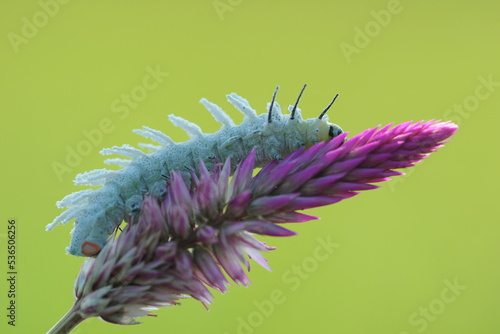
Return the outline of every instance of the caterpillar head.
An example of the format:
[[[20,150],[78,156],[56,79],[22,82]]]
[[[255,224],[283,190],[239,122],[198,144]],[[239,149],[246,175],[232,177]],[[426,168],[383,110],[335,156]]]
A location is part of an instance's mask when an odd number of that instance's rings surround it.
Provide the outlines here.
[[[294,105],[289,107],[290,114],[289,119],[290,130],[288,132],[289,135],[295,136],[297,143],[297,148],[304,147],[302,146],[309,147],[319,142],[331,140],[344,132],[340,126],[336,124],[328,122],[328,115],[325,115],[339,95],[337,93],[333,99],[317,118],[302,120],[301,111],[297,107],[300,100],[301,96],[307,85],[304,85]],[[269,110],[268,121],[271,122],[272,116],[273,106],[275,102],[275,98],[279,87],[277,87],[273,95]]]
[[[344,132],[341,127],[336,124],[331,123],[327,123],[329,124],[328,137],[330,140],[343,133]]]

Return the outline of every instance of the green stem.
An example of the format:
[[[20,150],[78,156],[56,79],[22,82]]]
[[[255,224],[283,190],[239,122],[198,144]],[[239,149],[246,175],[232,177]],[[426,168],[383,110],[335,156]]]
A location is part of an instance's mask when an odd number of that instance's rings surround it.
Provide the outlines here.
[[[79,304],[80,303],[76,302],[71,309],[45,334],[65,334],[69,333],[79,324],[86,319],[80,315],[79,308]]]

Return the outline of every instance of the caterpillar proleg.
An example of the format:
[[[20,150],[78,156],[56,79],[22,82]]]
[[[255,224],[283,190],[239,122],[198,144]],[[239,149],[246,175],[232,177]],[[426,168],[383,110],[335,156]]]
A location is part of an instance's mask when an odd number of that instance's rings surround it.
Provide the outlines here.
[[[258,115],[245,99],[234,93],[227,95],[227,100],[245,116],[243,122],[238,125],[218,106],[203,98],[200,101],[222,126],[220,130],[212,134],[203,134],[199,126],[175,115],[169,115],[169,121],[185,130],[191,139],[185,142],[176,143],[168,136],[160,131],[145,126],[132,132],[159,143],[159,145],[139,144],[139,146],[154,151],[147,153],[128,145],[104,149],[100,153],[104,155],[118,154],[130,159],[117,158],[107,159],[105,163],[121,166],[120,170],[97,169],[77,175],[74,183],[78,185],[103,186],[98,189],[88,189],[72,193],[57,203],[58,208],[68,208],[45,228],[51,231],[58,223],[65,224],[75,218],[75,228],[71,231],[72,239],[66,252],[78,256],[92,256],[97,254],[123,219],[131,215],[137,215],[140,210],[144,195],[148,193],[160,198],[165,194],[170,170],[185,170],[185,177],[188,181],[192,171],[197,169],[200,159],[210,169],[215,161],[223,162],[227,157],[231,157],[233,169],[255,148],[256,152],[256,167],[262,167],[275,159],[281,159],[299,148],[311,146],[318,142],[330,140],[343,132],[339,126],[329,122],[326,113],[336,99],[338,94],[317,118],[303,120],[298,104],[306,85],[304,85],[294,105],[288,107],[289,114],[283,115],[280,106],[276,100],[277,87],[267,108],[267,113]]]

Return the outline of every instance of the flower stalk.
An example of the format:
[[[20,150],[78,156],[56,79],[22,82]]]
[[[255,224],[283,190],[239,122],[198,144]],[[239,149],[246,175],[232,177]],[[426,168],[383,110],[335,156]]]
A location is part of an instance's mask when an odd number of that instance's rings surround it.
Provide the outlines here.
[[[179,299],[192,297],[207,305],[213,301],[212,289],[225,293],[230,281],[246,287],[250,282],[243,268],[250,270],[250,258],[268,270],[268,264],[262,253],[275,249],[254,238],[257,234],[272,236],[291,236],[296,233],[280,225],[286,223],[304,222],[319,218],[298,212],[304,209],[332,204],[357,195],[360,191],[378,188],[374,183],[385,181],[394,176],[404,174],[394,169],[411,167],[441,146],[457,130],[457,126],[449,122],[429,121],[369,129],[345,141],[346,134],[342,134],[327,142],[321,142],[307,149],[298,150],[281,160],[270,162],[253,178],[255,150],[240,164],[230,180],[231,160],[218,164],[210,172],[201,161],[198,173],[191,176],[191,186],[187,185],[181,172],[171,172],[169,186],[163,199],[146,196],[138,219],[130,222],[115,240],[110,240],[96,257],[86,259],[75,283],[76,303],[72,310],[50,333],[65,333],[72,329],[70,325],[94,316],[115,324],[138,324],[137,319],[160,307],[177,305]]]
[[[72,308],[46,333],[48,334],[62,334],[69,333],[78,325],[85,320],[78,311],[79,305],[78,299],[74,304]]]

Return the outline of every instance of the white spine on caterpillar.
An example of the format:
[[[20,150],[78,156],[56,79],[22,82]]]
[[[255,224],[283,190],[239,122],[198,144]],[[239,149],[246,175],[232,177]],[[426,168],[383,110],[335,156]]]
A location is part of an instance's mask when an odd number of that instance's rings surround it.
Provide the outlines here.
[[[77,175],[75,179],[75,185],[103,186],[97,190],[87,189],[70,194],[57,203],[58,208],[68,208],[45,228],[50,231],[59,223],[65,224],[75,218],[75,228],[71,231],[72,239],[70,245],[66,250],[70,254],[80,256],[91,256],[97,254],[123,219],[131,215],[137,215],[140,210],[144,194],[148,193],[160,198],[164,195],[167,185],[167,177],[172,170],[184,170],[187,181],[192,171],[197,169],[200,159],[210,168],[215,160],[221,162],[230,156],[235,170],[237,163],[246,157],[255,146],[256,150],[256,167],[262,167],[274,159],[280,159],[302,147],[308,147],[320,141],[326,141],[343,132],[339,125],[328,123],[326,112],[333,103],[337,95],[318,118],[303,120],[297,105],[306,86],[304,85],[294,106],[289,107],[290,114],[284,115],[275,99],[278,87],[274,93],[272,100],[268,105],[268,112],[258,116],[245,99],[233,93],[227,95],[228,102],[245,115],[243,122],[239,125],[235,125],[232,119],[219,107],[203,98],[201,102],[223,127],[214,134],[203,134],[197,125],[177,116],[169,115],[169,121],[185,130],[192,139],[181,143],[175,143],[166,135],[159,131],[145,126],[140,130],[133,131],[160,144],[161,145],[139,144],[139,146],[154,151],[148,154],[128,145],[104,149],[100,153],[104,155],[119,154],[131,159],[109,159],[104,162],[124,167],[120,170],[99,169]]]

